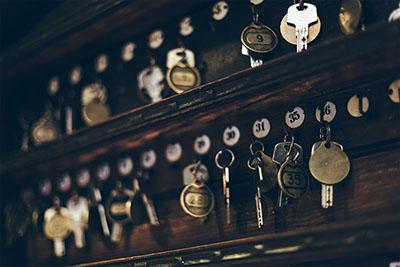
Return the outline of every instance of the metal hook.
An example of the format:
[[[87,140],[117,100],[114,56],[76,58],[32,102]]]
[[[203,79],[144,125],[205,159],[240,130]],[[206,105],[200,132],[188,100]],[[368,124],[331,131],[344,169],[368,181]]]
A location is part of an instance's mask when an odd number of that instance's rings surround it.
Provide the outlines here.
[[[294,137],[292,134],[291,139],[289,149],[286,155],[287,158],[291,153],[292,153],[294,144]]]

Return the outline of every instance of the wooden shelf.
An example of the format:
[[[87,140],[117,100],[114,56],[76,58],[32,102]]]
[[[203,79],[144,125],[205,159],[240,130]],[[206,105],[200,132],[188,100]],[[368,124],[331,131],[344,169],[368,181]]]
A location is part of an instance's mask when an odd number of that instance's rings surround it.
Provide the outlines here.
[[[286,55],[254,69],[247,69],[224,78],[201,86],[183,94],[167,98],[157,103],[133,110],[115,117],[106,122],[87,129],[76,131],[72,136],[64,137],[56,141],[36,147],[27,152],[17,152],[2,159],[0,174],[3,181],[8,177],[22,178],[33,173],[42,173],[54,168],[65,169],[88,163],[108,155],[116,155],[140,147],[162,136],[167,136],[174,132],[190,129],[197,126],[191,123],[195,121],[202,124],[218,120],[240,108],[249,107],[253,109],[265,104],[261,100],[269,99],[274,103],[293,103],[295,99],[307,99],[351,90],[352,86],[373,81],[378,78],[393,77],[399,74],[400,62],[393,59],[400,58],[400,40],[393,36],[400,36],[400,23],[387,24],[383,23],[370,28],[367,32],[358,33],[351,36],[338,38],[318,45],[303,53]]]
[[[400,244],[398,240],[400,233],[400,216],[391,216],[391,217],[371,219],[367,221],[363,220],[357,220],[350,222],[311,227],[306,230],[295,230],[282,233],[271,233],[233,240],[162,252],[87,263],[76,265],[81,267],[96,266],[130,266],[153,266],[159,264],[178,266],[188,266],[200,264],[207,264],[207,266],[253,266],[258,263],[264,266],[273,266],[304,263],[333,259],[343,257],[356,259],[362,257],[378,255],[383,251],[387,254],[400,252]]]

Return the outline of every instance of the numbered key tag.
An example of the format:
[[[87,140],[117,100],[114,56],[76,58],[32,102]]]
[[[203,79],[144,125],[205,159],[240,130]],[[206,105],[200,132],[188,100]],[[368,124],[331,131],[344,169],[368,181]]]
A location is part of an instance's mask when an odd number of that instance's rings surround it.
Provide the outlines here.
[[[85,235],[84,231],[88,228],[89,218],[89,207],[87,199],[77,195],[73,195],[67,202],[67,208],[71,215],[71,217],[74,222],[74,228],[72,229],[74,234],[75,244],[77,248],[82,248],[86,245],[85,239]]]
[[[363,95],[353,95],[348,101],[347,106],[347,110],[349,114],[353,117],[358,118],[363,116],[368,112],[369,108],[369,98]]]
[[[398,80],[395,80],[389,85],[388,92],[389,97],[392,102],[395,103],[399,104],[400,102],[400,79],[396,79]],[[399,9],[400,11],[400,8]]]
[[[308,189],[309,183],[309,179],[306,170],[297,162],[290,156],[288,156],[285,161],[280,167],[277,177],[278,182],[279,186],[283,193],[292,198],[298,199],[305,194]]]
[[[225,1],[217,1],[214,5],[212,9],[212,18],[217,21],[220,21],[224,19],[227,15],[229,11],[229,6],[227,2]]]
[[[261,23],[253,23],[243,29],[241,33],[241,41],[243,45],[250,51],[257,53],[267,53],[272,51],[277,46],[278,40],[275,32],[270,28]]]
[[[135,56],[135,52],[134,52],[137,46],[136,44],[132,42],[128,42],[122,47],[121,54],[121,58],[124,62],[128,62],[132,60]]]
[[[157,49],[158,48],[163,44],[164,40],[164,35],[163,31],[159,30],[155,30],[149,35],[148,42],[148,46],[153,49]]]
[[[59,91],[60,85],[60,80],[58,76],[55,76],[51,78],[48,84],[47,90],[49,95],[53,96]]]
[[[133,161],[131,157],[127,156],[128,157],[120,158],[122,159],[118,160],[117,167],[118,173],[122,176],[126,176],[130,175],[133,169],[134,165]]]
[[[168,144],[165,151],[165,159],[170,163],[174,163],[178,162],[181,158],[183,153],[183,151],[182,147],[180,143],[176,143],[172,144]]]
[[[318,122],[321,122],[321,114],[322,114],[323,120],[322,121],[328,123],[332,122],[336,115],[336,107],[334,103],[330,101],[327,101],[324,105],[322,111],[319,106],[316,108],[315,115]]]
[[[109,164],[108,163],[104,163],[100,165],[96,168],[96,176],[99,181],[103,182],[109,179],[111,173],[111,169]]]
[[[183,179],[183,183],[185,186],[193,183],[197,181],[203,183],[207,182],[209,179],[209,173],[207,167],[199,161],[196,163],[194,163],[187,166],[183,169],[182,175]]]
[[[162,96],[161,94],[165,87],[164,80],[164,75],[160,67],[155,65],[148,67],[143,70],[139,73],[137,78],[138,82],[138,87],[143,97],[146,101],[150,100],[153,103],[161,100]]]
[[[169,87],[175,92],[179,94],[194,88],[201,84],[201,77],[199,71],[194,67],[190,67],[185,60],[179,62],[174,66],[170,69],[168,69],[166,76]]]
[[[147,170],[153,168],[156,162],[157,158],[157,156],[154,150],[152,149],[150,149],[143,152],[140,157],[140,163],[142,168]]]
[[[180,203],[183,210],[186,214],[195,218],[204,218],[210,214],[214,207],[215,201],[213,192],[203,183],[193,183],[186,186],[181,193],[180,198]]]
[[[49,197],[52,192],[52,184],[50,179],[46,178],[41,180],[40,180],[38,184],[38,190],[41,195],[45,197]]]
[[[223,140],[224,144],[231,147],[237,144],[240,138],[240,133],[239,128],[233,125],[226,127],[223,133]]]
[[[183,36],[188,36],[192,34],[194,30],[194,27],[192,25],[191,18],[192,17],[188,16],[184,18],[183,18],[180,23],[179,26],[179,33]]]
[[[69,74],[69,80],[71,85],[75,85],[79,83],[81,81],[82,77],[82,68],[79,66],[74,66],[71,70]]]
[[[85,168],[78,171],[76,175],[76,182],[79,187],[83,188],[88,186],[90,182],[90,175],[89,170]]]
[[[292,109],[294,110],[288,111],[285,115],[285,122],[287,126],[293,129],[300,127],[303,123],[305,119],[305,114],[304,110],[300,107],[296,107]]]
[[[269,120],[266,118],[261,118],[263,119],[256,120],[253,125],[252,130],[253,135],[257,138],[259,139],[264,138],[269,134],[271,126]]]
[[[196,154],[201,155],[205,155],[210,149],[211,145],[211,141],[208,135],[204,134],[200,136],[199,136],[195,139],[193,147]]]
[[[61,193],[65,193],[71,189],[72,183],[70,175],[66,173],[65,173],[61,175],[57,178],[57,188]]]
[[[102,54],[98,56],[95,61],[95,69],[97,73],[101,73],[105,71],[107,68],[109,64],[109,60],[108,55],[104,54]]]

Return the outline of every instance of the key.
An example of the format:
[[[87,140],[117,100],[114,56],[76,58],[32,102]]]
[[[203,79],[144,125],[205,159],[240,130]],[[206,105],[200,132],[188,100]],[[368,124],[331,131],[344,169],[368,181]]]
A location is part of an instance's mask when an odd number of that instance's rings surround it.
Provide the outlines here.
[[[263,64],[262,55],[272,51],[277,46],[278,40],[276,33],[270,28],[266,26],[261,22],[259,20],[259,15],[256,10],[255,5],[252,4],[251,7],[252,7],[253,19],[252,23],[243,29],[241,33],[241,41],[242,45],[241,49],[241,53],[246,56],[249,56],[250,60],[250,64],[251,68],[259,66]]]
[[[350,169],[350,161],[347,155],[343,150],[343,146],[336,142],[324,140],[325,141],[318,142],[313,145],[309,165],[310,172],[315,179],[321,183],[321,206],[324,208],[328,208],[333,206],[333,185],[338,183],[345,179],[349,173]]]
[[[131,210],[132,202],[136,194],[136,192],[127,189],[122,187],[122,183],[118,182],[116,188],[111,193],[106,204],[106,212],[107,216],[113,223],[111,233],[111,240],[114,242],[119,242],[121,239],[123,230],[123,226],[132,220],[132,215]]]
[[[229,168],[233,163],[235,159],[234,155],[232,151],[228,149],[222,149],[216,154],[215,159],[215,164],[216,164],[218,168],[223,170],[222,180],[223,188],[223,192],[225,200],[227,216],[227,224],[231,224],[230,207],[230,186],[229,188],[230,180],[230,170]]]
[[[93,186],[91,189],[92,202],[97,209],[99,216],[102,229],[104,235],[108,237],[109,235],[110,237],[110,232],[109,227],[107,221],[104,205],[102,203],[102,197],[101,192],[99,188]]]
[[[74,226],[74,221],[72,220],[70,212],[64,207],[59,207],[59,201],[57,198],[55,201],[56,204],[52,207],[46,210],[44,214],[44,218],[43,231],[47,238],[53,240],[54,248],[54,252],[57,257],[61,257],[65,255],[65,245],[64,241],[71,233]]]
[[[144,100],[147,102],[149,101],[153,103],[158,101],[162,99],[162,95],[161,94],[165,87],[164,80],[164,75],[160,67],[156,65],[151,66],[144,69],[139,73],[137,77],[139,90]]]
[[[155,208],[154,204],[151,198],[149,198],[145,192],[141,190],[139,180],[137,179],[133,179],[133,189],[140,194],[143,203],[144,203],[146,210],[147,215],[149,219],[151,225],[155,226],[159,226],[160,224],[158,217],[157,212]],[[139,176],[140,177],[141,177],[140,173]]]
[[[272,158],[273,162],[274,162],[279,165],[282,165],[286,159],[288,151],[291,150],[290,154],[293,159],[296,155],[298,155],[297,160],[301,165],[303,162],[303,151],[302,147],[298,144],[294,142],[292,146],[290,141],[284,140],[284,142],[281,142],[275,145]]]
[[[182,175],[183,179],[183,183],[185,186],[195,182],[196,181],[198,181],[204,183],[208,181],[209,179],[209,173],[207,167],[199,161],[195,162],[197,163],[190,164],[183,169]]]
[[[294,4],[288,8],[287,17],[287,24],[295,25],[296,29],[297,48],[297,52],[301,52],[307,50],[308,38],[308,31],[309,25],[318,22],[317,8],[313,5],[308,3],[303,3],[303,5],[299,4]]]
[[[256,170],[257,175],[256,184],[256,192],[255,196],[256,210],[258,226],[260,229],[264,224],[264,220],[262,204],[262,193],[268,192],[272,190],[276,186],[277,182],[276,178],[277,172],[276,166],[270,157],[264,153],[264,144],[258,141],[254,141],[250,146],[251,156],[247,163],[248,167],[253,170]]]
[[[77,248],[83,248],[85,245],[85,235],[84,231],[88,228],[89,216],[89,207],[87,199],[83,197],[78,195],[75,193],[72,197],[68,199],[67,204],[67,208],[71,215],[71,217],[75,222],[73,230],[74,236],[75,244]]]
[[[392,22],[400,20],[400,2],[399,2],[398,6],[399,7],[393,10],[388,18],[388,22]]]

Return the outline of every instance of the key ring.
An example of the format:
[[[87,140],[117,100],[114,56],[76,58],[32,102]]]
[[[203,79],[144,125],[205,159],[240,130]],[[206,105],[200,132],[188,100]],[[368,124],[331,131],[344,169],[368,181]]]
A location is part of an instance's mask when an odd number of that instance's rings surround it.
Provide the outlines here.
[[[331,141],[331,129],[329,124],[327,123],[323,123],[321,128],[320,129],[320,140],[324,140],[328,142],[326,143],[329,145]]]
[[[249,147],[252,155],[253,155],[257,152],[260,151],[264,151],[264,144],[262,142],[258,141],[255,141],[251,143]],[[261,149],[257,150],[253,149],[255,148],[253,147],[257,145],[260,146]]]
[[[253,154],[252,156],[254,156],[254,158],[250,157],[247,162],[248,169],[249,167],[252,170],[256,170],[257,167],[253,167],[251,164],[252,160],[255,158],[258,162],[257,166],[258,164],[259,166],[262,162],[262,159],[258,156]]]
[[[215,159],[215,163],[219,169],[222,169],[229,166],[234,162],[235,158],[234,154],[233,153],[230,149],[222,149],[216,154]],[[231,158],[230,162],[227,164],[225,166],[219,163],[219,160],[223,153],[227,153],[230,154]]]

